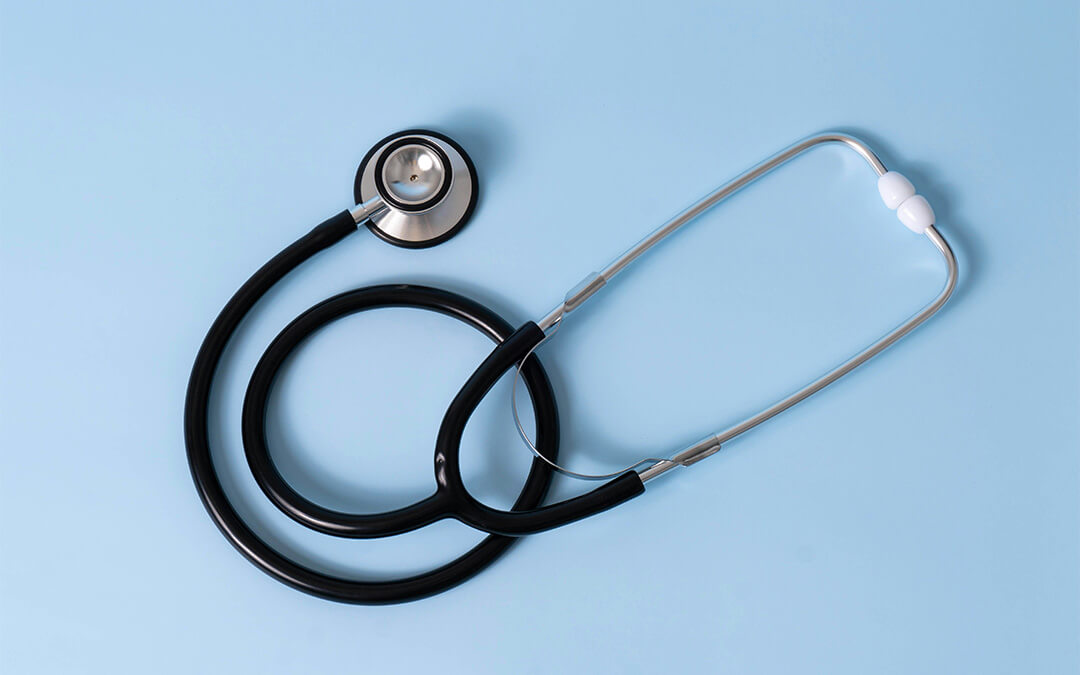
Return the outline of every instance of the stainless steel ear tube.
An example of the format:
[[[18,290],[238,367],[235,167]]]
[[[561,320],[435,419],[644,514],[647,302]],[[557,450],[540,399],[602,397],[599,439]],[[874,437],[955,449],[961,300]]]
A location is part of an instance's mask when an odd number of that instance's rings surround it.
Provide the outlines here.
[[[896,210],[901,222],[910,229],[924,234],[942,255],[947,269],[947,277],[943,289],[930,304],[896,328],[842,364],[806,386],[747,419],[663,458],[646,458],[620,470],[606,474],[585,474],[570,471],[543,456],[528,437],[519,417],[516,404],[517,376],[511,393],[513,414],[519,433],[534,455],[555,469],[569,476],[590,480],[606,480],[629,470],[638,470],[641,480],[648,481],[678,466],[688,466],[717,452],[723,444],[740,435],[815,394],[880,353],[932,316],[946,303],[956,286],[958,275],[957,261],[947,242],[934,226],[934,214],[924,198],[916,194],[910,183],[900,174],[888,171],[878,156],[861,140],[842,133],[824,133],[806,138],[758,164],[717,189],[662,225],[599,272],[589,275],[566,295],[564,301],[537,323],[550,339],[567,316],[582,305],[618,274],[647,251],[680,228],[729,196],[783,164],[817,146],[832,143],[842,144],[859,154],[879,178],[878,188],[887,206]]]

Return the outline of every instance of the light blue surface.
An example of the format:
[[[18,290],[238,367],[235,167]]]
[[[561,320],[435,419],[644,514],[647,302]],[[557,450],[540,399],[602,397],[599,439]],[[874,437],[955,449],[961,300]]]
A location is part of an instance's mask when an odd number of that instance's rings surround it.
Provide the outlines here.
[[[933,2],[490,4],[403,2],[262,5],[4,2],[0,23],[2,361],[0,365],[0,670],[6,673],[590,672],[1075,673],[1080,665],[1078,349],[1078,15],[1075,3]],[[862,135],[929,197],[963,267],[961,289],[943,313],[867,368],[696,466],[651,484],[646,495],[596,519],[526,540],[474,580],[434,598],[394,607],[349,607],[304,596],[262,575],[227,544],[200,506],[186,466],[181,419],[186,380],[198,345],[224,301],[255,268],[317,221],[350,205],[352,172],[371,142],[405,126],[433,126],[459,138],[477,160],[485,192],[475,220],[449,244],[415,253],[357,234],[292,275],[247,322],[221,373],[214,426],[227,488],[259,530],[314,565],[367,577],[424,569],[462,551],[478,537],[452,521],[391,541],[334,541],[302,530],[263,501],[241,458],[238,409],[252,364],[287,320],[327,295],[374,282],[420,281],[471,294],[517,322],[542,316],[581,278],[711,187],[803,135],[833,127]],[[938,254],[879,204],[872,174],[852,152],[819,149],[699,220],[592,301],[543,352],[563,408],[565,456],[575,468],[611,468],[646,453],[666,452],[750,414],[824,371],[912,313],[937,292],[944,277]],[[320,334],[291,362],[272,405],[275,455],[296,485],[330,505],[371,510],[400,506],[431,491],[431,446],[443,408],[489,346],[473,332],[434,315],[388,312],[350,318]],[[470,485],[494,504],[509,504],[529,463],[511,428],[504,381],[468,430],[465,462]]]

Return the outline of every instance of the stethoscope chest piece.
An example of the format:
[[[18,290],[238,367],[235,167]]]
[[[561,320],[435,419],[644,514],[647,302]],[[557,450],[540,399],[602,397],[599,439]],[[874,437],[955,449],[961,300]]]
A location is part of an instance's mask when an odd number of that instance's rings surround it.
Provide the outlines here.
[[[465,225],[475,206],[478,193],[476,170],[470,158],[458,144],[446,136],[429,130],[413,129],[394,134],[383,139],[370,150],[359,165],[354,184],[354,197],[357,204],[365,204],[378,197],[387,207],[372,214],[367,223],[372,232],[389,243],[410,248],[421,248],[433,246],[449,239]]]

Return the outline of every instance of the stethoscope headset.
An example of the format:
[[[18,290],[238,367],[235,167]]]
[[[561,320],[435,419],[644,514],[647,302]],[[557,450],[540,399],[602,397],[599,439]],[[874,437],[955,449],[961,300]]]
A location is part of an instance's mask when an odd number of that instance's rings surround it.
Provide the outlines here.
[[[934,225],[934,212],[903,175],[889,171],[865,143],[846,134],[827,133],[809,137],[756,165],[681,212],[599,272],[588,275],[546,317],[516,328],[481,303],[445,290],[410,284],[368,286],[331,297],[300,314],[274,339],[255,366],[243,403],[242,434],[247,462],[258,485],[275,506],[297,522],[322,533],[345,538],[379,538],[408,532],[449,517],[489,534],[461,557],[428,572],[392,580],[360,581],[336,577],[299,564],[264,541],[241,518],[224,491],[211,456],[208,427],[208,407],[214,375],[227,343],[245,316],[266,292],[299,265],[363,226],[385,241],[404,248],[428,248],[450,239],[466,225],[479,197],[476,169],[465,151],[448,136],[417,128],[383,138],[361,161],[354,183],[355,206],[324,221],[262,266],[231,298],[212,325],[196,357],[185,401],[185,434],[189,464],[202,501],[222,533],[251,562],[284,584],[320,597],[349,603],[382,604],[413,600],[446,590],[484,569],[521,536],[554,528],[604,511],[644,492],[644,483],[676,467],[689,466],[717,452],[721,445],[816,393],[890,346],[938,311],[954,290],[958,273],[955,256]],[[559,426],[557,407],[550,381],[533,350],[555,334],[565,318],[638,257],[687,222],[746,185],[803,152],[824,143],[840,143],[858,153],[876,174],[881,198],[910,230],[926,235],[945,260],[949,276],[941,293],[919,313],[832,371],[747,420],[665,457],[650,457],[613,473],[594,475],[572,472],[558,464]],[[438,433],[434,458],[436,489],[432,495],[404,508],[377,514],[352,514],[325,508],[303,497],[287,483],[272,461],[265,432],[267,403],[276,374],[290,354],[314,332],[345,315],[388,306],[436,311],[470,325],[497,344],[449,404]],[[519,419],[514,382],[513,411],[520,435],[535,456],[524,485],[510,511],[491,508],[470,495],[462,479],[459,454],[463,431],[474,410],[499,378],[513,368],[531,397],[536,439],[530,439]],[[553,504],[542,504],[555,471],[577,478],[604,481],[590,492]]]

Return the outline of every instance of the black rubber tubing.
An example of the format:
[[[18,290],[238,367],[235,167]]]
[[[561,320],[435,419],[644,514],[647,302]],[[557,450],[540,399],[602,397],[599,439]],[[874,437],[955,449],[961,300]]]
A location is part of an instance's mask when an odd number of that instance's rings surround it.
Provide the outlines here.
[[[454,515],[462,501],[451,491],[439,487],[431,496],[404,508],[377,514],[353,514],[328,509],[305,498],[290,486],[277,469],[269,449],[265,430],[269,397],[279,370],[293,351],[314,333],[333,321],[358,312],[385,307],[409,307],[441,312],[471,325],[497,343],[509,337],[514,329],[491,310],[476,302],[445,290],[415,285],[383,285],[367,287],[343,293],[319,303],[302,313],[280,332],[261,357],[252,374],[245,397],[242,415],[243,444],[251,472],[264,494],[285,514],[309,528],[338,537],[373,538],[401,534]],[[556,462],[559,434],[557,407],[549,380],[537,359],[529,358],[523,368],[523,378],[532,400],[537,429],[537,447],[544,456]],[[551,469],[542,461],[535,459],[514,509],[534,508],[542,502],[551,479]]]
[[[332,576],[307,568],[280,554],[256,535],[231,505],[214,468],[209,441],[208,418],[209,399],[214,376],[227,343],[242,320],[260,298],[289,272],[314,255],[338,242],[357,229],[354,220],[347,210],[320,224],[261,267],[232,297],[213,323],[197,354],[187,390],[184,418],[185,439],[190,470],[203,504],[220,531],[241,554],[270,576],[293,588],[325,599],[356,604],[390,604],[423,598],[455,586],[483,569],[505,551],[516,539],[490,536],[458,559],[429,572],[398,580],[374,582],[350,580]],[[535,502],[544,499],[541,493]]]
[[[544,333],[534,322],[528,322],[496,346],[455,397],[444,416],[436,442],[436,478],[441,491],[452,497],[454,511],[451,515],[464,523],[488,532],[512,536],[531,534],[555,528],[605,511],[643,493],[644,486],[637,472],[627,471],[588,493],[550,505],[537,508],[506,511],[490,508],[477,500],[465,489],[460,470],[460,445],[467,422],[483,398],[506,371],[532,351],[544,338]]]
[[[341,537],[370,538],[389,536],[414,530],[441,519],[453,518],[493,535],[518,536],[548,530],[605,511],[645,491],[637,472],[629,471],[586,494],[539,508],[550,479],[550,466],[535,458],[526,484],[512,511],[493,509],[476,500],[466,489],[460,473],[460,441],[469,417],[492,386],[512,366],[526,357],[544,335],[533,322],[510,334],[511,328],[481,305],[442,290],[418,286],[374,286],[344,293],[319,303],[297,317],[276,337],[256,365],[245,396],[242,425],[245,451],[252,474],[267,497],[286,515],[314,530]],[[274,464],[265,433],[268,402],[277,373],[290,354],[312,334],[334,320],[359,311],[386,306],[412,306],[443,312],[477,325],[471,316],[490,314],[490,320],[501,323],[489,335],[502,340],[469,379],[451,405],[440,427],[434,465],[437,488],[434,494],[405,508],[376,514],[353,514],[328,509],[303,497],[289,485]],[[553,393],[541,367],[531,356],[522,370],[532,400],[537,423],[537,447],[544,456],[556,462],[559,429]]]

